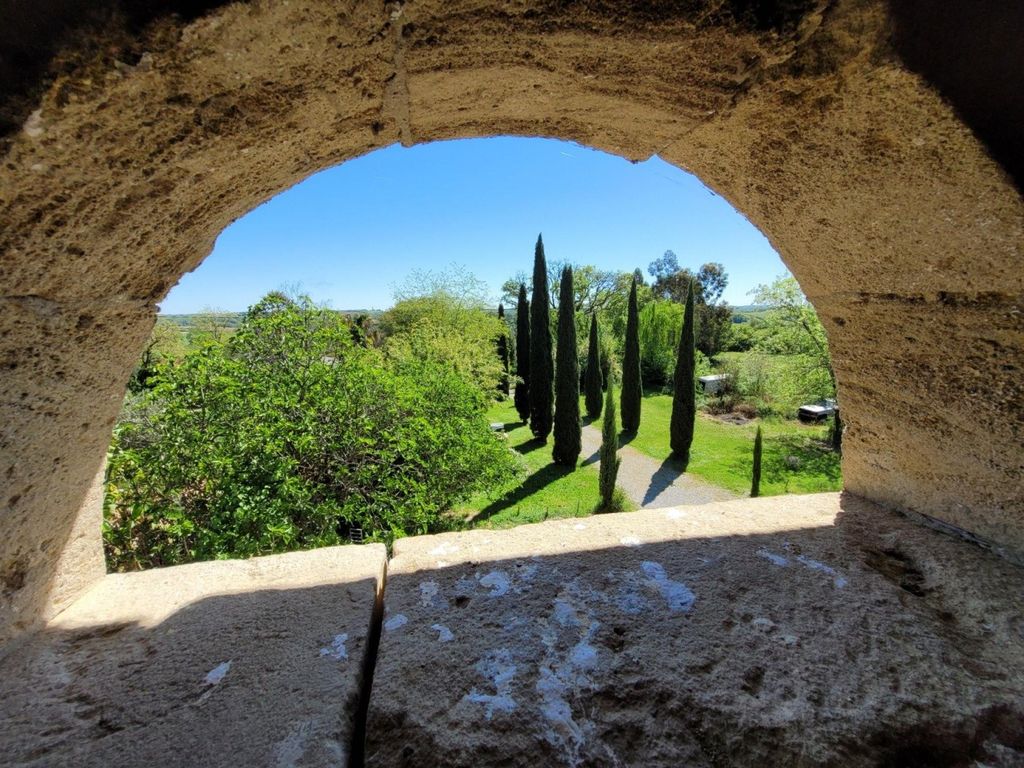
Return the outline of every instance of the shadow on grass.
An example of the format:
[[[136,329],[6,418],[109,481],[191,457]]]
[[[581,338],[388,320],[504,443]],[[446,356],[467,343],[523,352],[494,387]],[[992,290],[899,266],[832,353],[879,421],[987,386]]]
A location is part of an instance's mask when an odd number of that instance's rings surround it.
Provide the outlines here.
[[[841,466],[840,455],[834,452],[823,442],[801,435],[784,435],[764,438],[764,452],[762,462],[762,493],[765,483],[785,486],[785,493],[790,492],[790,483],[803,478],[806,488],[815,477],[833,483],[841,482]],[[751,441],[751,452],[733,461],[731,466],[735,474],[749,480],[752,474],[753,452],[753,441]]]
[[[523,455],[525,455],[546,446],[548,441],[539,439],[534,437],[530,437],[522,442],[513,446],[513,449]]]
[[[469,523],[477,523],[482,522],[499,513],[514,507],[552,483],[570,474],[575,471],[576,467],[567,467],[551,463],[539,469],[526,478],[523,484],[488,505],[470,519]]]
[[[669,455],[662,463],[652,476],[650,483],[641,502],[641,506],[646,506],[654,502],[662,492],[671,486],[679,476],[685,472],[686,464],[680,459]]]

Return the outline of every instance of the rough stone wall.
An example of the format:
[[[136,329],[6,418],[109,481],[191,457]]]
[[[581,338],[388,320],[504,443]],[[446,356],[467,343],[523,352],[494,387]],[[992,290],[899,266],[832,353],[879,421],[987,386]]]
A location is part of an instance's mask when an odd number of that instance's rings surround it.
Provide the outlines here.
[[[92,570],[55,572],[103,454],[137,350],[152,326],[156,303],[183,273],[199,265],[224,225],[315,171],[389,144],[505,134],[558,136],[636,159],[656,154],[695,173],[768,235],[821,313],[830,335],[848,432],[843,470],[848,490],[956,525],[1016,553],[1024,551],[1021,288],[1024,281],[1024,204],[1009,175],[926,79],[902,64],[888,7],[878,0],[822,2],[601,2],[434,0],[382,3],[269,0],[225,5],[181,3],[188,19],[163,13],[176,5],[125,3],[101,25],[64,30],[38,80],[3,91],[5,121],[25,119],[0,145],[0,475],[2,479],[0,638],[19,632],[90,583]],[[32,14],[29,4],[15,4],[13,13]]]

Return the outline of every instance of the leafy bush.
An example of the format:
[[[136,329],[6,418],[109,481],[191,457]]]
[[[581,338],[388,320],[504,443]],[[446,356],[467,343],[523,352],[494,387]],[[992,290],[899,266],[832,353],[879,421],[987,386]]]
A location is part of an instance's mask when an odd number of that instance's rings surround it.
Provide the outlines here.
[[[136,399],[116,428],[108,462],[104,533],[109,564],[121,570],[216,558],[246,556],[340,543],[356,528],[375,540],[450,527],[445,511],[474,492],[512,484],[520,474],[519,463],[501,439],[491,432],[484,411],[487,399],[477,386],[449,365],[418,355],[387,358],[378,350],[355,345],[344,320],[307,302],[272,296],[252,308],[236,334],[223,343],[211,342],[185,355],[180,363],[159,368],[156,386]]]

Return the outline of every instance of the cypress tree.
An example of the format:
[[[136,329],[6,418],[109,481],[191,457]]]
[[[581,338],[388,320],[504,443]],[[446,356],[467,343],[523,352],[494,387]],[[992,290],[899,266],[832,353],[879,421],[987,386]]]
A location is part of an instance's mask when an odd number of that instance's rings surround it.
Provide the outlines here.
[[[834,414],[832,428],[830,436],[832,450],[836,453],[841,455],[842,449],[842,445],[843,425],[838,408],[837,408]]]
[[[602,392],[603,384],[598,337],[598,328],[596,314],[592,314],[590,328],[588,354],[585,375],[585,404],[587,415],[595,421],[601,414],[603,401]]]
[[[529,382],[530,376],[530,306],[527,298],[525,285],[521,283],[519,290],[516,321],[516,374],[519,380],[516,385],[514,396],[514,402],[516,410],[522,422],[526,423],[530,414]]]
[[[545,254],[542,239],[539,234],[535,249],[532,300],[530,306],[530,415],[531,431],[537,439],[545,442],[553,427],[553,380],[554,376],[550,322],[550,302]]]
[[[607,383],[602,430],[602,441],[600,449],[599,484],[599,490],[601,501],[600,509],[610,511],[614,505],[617,475],[620,463],[620,459],[617,454],[618,448],[617,425],[614,404],[614,381],[610,375]]]
[[[576,335],[573,278],[572,267],[565,266],[561,274],[558,314],[555,381],[554,440],[552,456],[554,463],[574,468],[582,448],[579,400],[579,368]]]
[[[760,425],[758,425],[754,444],[753,455],[752,484],[750,497],[758,497],[760,492],[761,466],[762,462],[762,431]]]
[[[684,467],[688,464],[693,437],[696,414],[694,343],[695,339],[694,318],[694,289],[692,280],[688,289],[674,375],[674,390],[670,426],[670,446],[673,454],[682,460]]]
[[[499,391],[507,396],[509,393],[509,354],[507,333],[502,333],[497,340],[498,355],[502,365],[502,372],[498,387]],[[499,303],[498,310],[498,317],[504,325],[505,314],[503,304]]]
[[[641,412],[642,390],[640,367],[639,328],[637,301],[637,283],[634,275],[629,296],[623,363],[622,386],[620,405],[623,432],[634,433],[639,429]]]

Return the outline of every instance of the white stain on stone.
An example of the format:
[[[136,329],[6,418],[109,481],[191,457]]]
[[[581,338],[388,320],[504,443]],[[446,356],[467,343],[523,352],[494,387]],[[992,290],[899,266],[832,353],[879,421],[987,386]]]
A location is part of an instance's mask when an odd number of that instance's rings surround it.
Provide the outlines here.
[[[229,660],[218,665],[207,674],[205,678],[205,682],[210,685],[215,685],[220,683],[228,673],[233,662]]]
[[[587,530],[587,526],[582,523],[578,523],[573,526],[574,531],[575,530]]]
[[[453,641],[454,636],[449,628],[441,624],[436,623],[431,625],[431,629],[438,632],[438,641],[443,643]]]
[[[599,654],[592,641],[600,626],[589,603],[608,599],[604,594],[573,581],[565,585],[552,604],[552,611],[540,637],[547,651],[540,667],[535,689],[541,698],[541,712],[546,722],[542,733],[546,741],[562,753],[564,764],[575,767],[582,764],[584,757],[583,752],[588,736],[595,729],[592,721],[574,713],[570,702],[579,701],[579,691],[595,686],[589,674],[599,667]]]
[[[780,636],[779,639],[783,644],[789,647],[795,646],[798,642],[798,638],[793,635],[786,634]]]
[[[620,538],[620,542],[623,546],[632,547],[636,547],[640,546],[642,542],[638,537],[630,535]]]
[[[314,725],[313,721],[301,721],[292,724],[291,728],[287,736],[275,745],[274,752],[274,768],[293,768],[297,767],[305,754]]]
[[[777,566],[784,567],[789,565],[789,561],[786,557],[771,552],[763,548],[757,550],[756,554],[768,560]]]
[[[344,660],[348,658],[348,654],[345,645],[347,641],[348,637],[347,633],[342,633],[334,637],[329,647],[322,647],[319,652],[320,657],[327,656],[335,660]]]
[[[440,556],[452,554],[458,551],[460,546],[454,545],[448,542],[444,542],[430,550],[430,555]]]
[[[23,130],[29,137],[36,138],[40,136],[45,132],[42,124],[41,109],[35,109],[29,116],[23,125]]]
[[[834,569],[825,564],[802,555],[798,555],[796,559],[804,566],[813,570],[825,573],[833,578],[834,587],[842,588],[847,585],[847,580]]]
[[[501,597],[508,593],[511,583],[508,575],[503,571],[493,571],[481,577],[479,581],[481,585],[490,589],[488,596],[493,597]]]
[[[762,629],[766,631],[770,631],[776,627],[775,623],[769,619],[762,617],[757,617],[751,622],[752,626]]]
[[[446,609],[449,607],[447,601],[441,593],[438,583],[433,581],[428,581],[419,583],[420,599],[422,607],[432,607],[440,609]]]
[[[482,676],[489,679],[495,690],[495,694],[481,693],[474,688],[462,698],[467,701],[483,704],[485,719],[492,720],[495,711],[510,712],[516,709],[517,705],[511,695],[511,685],[516,673],[516,667],[512,660],[512,654],[506,649],[502,648],[489,652],[475,664],[474,669]]]
[[[384,627],[385,631],[390,632],[394,631],[402,627],[408,623],[408,618],[403,614],[399,613],[384,622]]]
[[[675,612],[681,611],[686,612],[691,609],[695,601],[695,595],[684,583],[669,579],[662,565],[656,562],[646,561],[641,564],[641,569],[648,578],[650,584],[656,588],[666,602],[670,611]]]
[[[665,511],[665,516],[670,519],[678,519],[685,516],[686,513],[678,509],[672,508]]]

